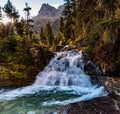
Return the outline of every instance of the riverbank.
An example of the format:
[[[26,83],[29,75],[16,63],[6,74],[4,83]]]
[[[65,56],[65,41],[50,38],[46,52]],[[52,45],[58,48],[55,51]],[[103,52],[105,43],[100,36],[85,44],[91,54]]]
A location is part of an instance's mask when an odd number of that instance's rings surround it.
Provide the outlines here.
[[[87,101],[83,101],[76,103],[70,104],[66,106],[57,113],[60,114],[120,114],[120,102],[116,101],[113,99],[109,97],[101,97],[99,98],[95,98],[91,100]]]
[[[7,57],[0,61],[0,88],[16,88],[30,85],[35,81],[36,77],[36,76],[39,72],[43,70],[43,69],[49,62],[53,55],[53,53],[49,51],[49,50],[38,45],[36,45],[32,44],[27,47],[23,45],[25,44],[20,42],[21,44],[18,45],[18,47],[23,46],[22,49],[22,53],[21,50],[17,50],[13,53],[15,54],[10,55]],[[4,51],[1,55],[5,53],[7,55]],[[9,61],[7,60],[10,59]]]

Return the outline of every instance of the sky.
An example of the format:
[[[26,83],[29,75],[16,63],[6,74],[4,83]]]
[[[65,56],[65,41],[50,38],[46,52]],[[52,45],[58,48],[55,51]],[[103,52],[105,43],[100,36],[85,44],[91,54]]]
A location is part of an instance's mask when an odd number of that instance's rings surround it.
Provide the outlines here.
[[[24,13],[23,8],[25,8],[25,2],[29,3],[27,4],[33,9],[29,12],[31,13],[31,17],[32,17],[37,15],[39,10],[40,10],[40,8],[43,3],[47,3],[51,5],[52,6],[56,7],[56,9],[59,5],[64,4],[64,0],[10,0],[14,6],[15,6],[18,11],[19,9],[19,14],[23,17],[24,17]],[[0,4],[2,7],[6,4],[8,0],[0,0]],[[6,20],[7,22],[6,17],[4,21]],[[4,15],[3,15],[4,17],[6,16]]]

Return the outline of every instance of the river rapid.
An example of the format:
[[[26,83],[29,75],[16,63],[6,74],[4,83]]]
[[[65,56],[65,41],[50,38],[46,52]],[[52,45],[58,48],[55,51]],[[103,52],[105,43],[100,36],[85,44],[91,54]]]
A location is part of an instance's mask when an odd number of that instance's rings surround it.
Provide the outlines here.
[[[62,107],[70,103],[72,103],[80,101],[89,100],[93,98],[100,97],[104,95],[104,87],[102,87],[98,85],[94,85],[91,80],[90,76],[86,75],[84,71],[84,64],[85,62],[82,57],[82,51],[76,52],[78,51],[68,51],[64,52],[56,52],[50,62],[44,69],[44,70],[37,75],[36,78],[35,82],[29,86],[15,89],[4,89],[0,90],[0,114],[57,114],[57,110],[58,110]]]

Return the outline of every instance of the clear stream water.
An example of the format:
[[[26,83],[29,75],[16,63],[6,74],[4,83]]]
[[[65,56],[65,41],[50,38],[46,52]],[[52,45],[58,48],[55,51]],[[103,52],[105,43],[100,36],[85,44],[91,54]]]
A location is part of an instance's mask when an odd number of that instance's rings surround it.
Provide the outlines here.
[[[67,52],[63,52],[55,53],[55,56],[45,68],[44,70],[37,75],[35,82],[31,85],[29,86],[16,89],[12,89],[4,90],[5,89],[0,90],[0,114],[57,114],[57,110],[58,110],[65,105],[76,102],[80,101],[87,100],[104,95],[104,88],[97,85],[93,85],[89,76],[84,73],[84,61],[82,58],[82,52],[68,51]]]

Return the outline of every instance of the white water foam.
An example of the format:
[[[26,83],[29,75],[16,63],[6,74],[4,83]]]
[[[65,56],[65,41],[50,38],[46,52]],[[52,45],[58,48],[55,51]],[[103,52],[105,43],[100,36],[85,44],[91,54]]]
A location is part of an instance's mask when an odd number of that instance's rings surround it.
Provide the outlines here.
[[[1,90],[0,95],[0,101],[9,100],[13,100],[23,96],[35,94],[37,92],[38,92],[42,90],[49,90],[47,91],[54,90],[62,92],[60,91],[67,91],[73,93],[71,94],[76,94],[81,96],[78,98],[61,101],[57,100],[55,101],[43,102],[43,105],[54,105],[52,104],[64,105],[66,104],[84,100],[88,100],[93,98],[103,96],[104,94],[104,89],[103,87],[99,87],[97,86],[92,84],[91,81],[90,77],[84,73],[84,60],[82,59],[82,55],[81,51],[79,52],[71,51],[67,51],[69,52],[64,52],[54,53],[56,54],[55,56],[45,68],[43,71],[38,74],[36,79],[35,83],[29,86],[12,90],[10,90],[3,92]]]
[[[59,105],[66,105],[70,103],[73,103],[81,101],[90,100],[90,99],[103,96],[104,90],[104,88],[102,87],[98,88],[91,88],[91,91],[90,88],[74,88],[78,91],[76,93],[74,90],[75,93],[81,95],[81,92],[84,91],[83,94],[84,92],[88,93],[78,98],[71,99],[62,101],[61,103],[61,101],[49,102],[44,102],[43,104],[44,106]]]
[[[82,87],[91,87],[92,85],[90,81],[90,80],[89,76],[86,75],[83,70],[84,66],[84,59],[83,61],[81,52],[76,52],[68,51],[70,52],[65,52],[55,53],[57,54],[55,58],[53,58],[44,70],[44,71],[40,73],[37,77],[36,82],[35,81],[34,85],[45,85],[56,86],[54,85],[61,86],[71,86],[71,85]]]

